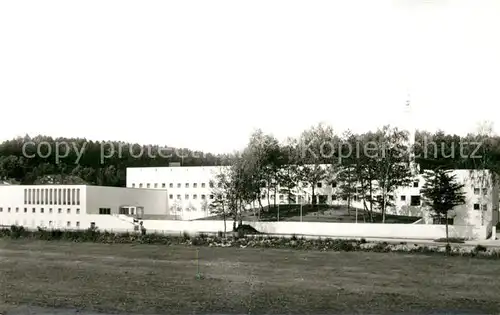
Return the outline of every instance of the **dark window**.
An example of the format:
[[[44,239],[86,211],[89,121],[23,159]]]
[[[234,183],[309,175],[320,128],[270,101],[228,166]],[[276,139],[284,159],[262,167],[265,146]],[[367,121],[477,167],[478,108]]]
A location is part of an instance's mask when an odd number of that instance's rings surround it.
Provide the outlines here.
[[[109,208],[99,208],[99,214],[102,215],[110,215],[111,213],[111,209]]]
[[[406,201],[406,196],[401,196],[400,199],[401,197],[401,201]]]
[[[332,184],[332,188],[336,188],[337,186],[337,182],[332,182],[331,186]]]
[[[478,204],[474,204],[473,207],[474,210],[480,210],[480,205]]]
[[[417,196],[411,196],[411,206],[420,206],[421,204],[421,196],[415,195]]]
[[[318,184],[317,182],[317,187],[320,188],[322,187],[322,183],[320,181]]]
[[[416,181],[413,183],[413,187],[419,187],[419,183],[420,182]]]

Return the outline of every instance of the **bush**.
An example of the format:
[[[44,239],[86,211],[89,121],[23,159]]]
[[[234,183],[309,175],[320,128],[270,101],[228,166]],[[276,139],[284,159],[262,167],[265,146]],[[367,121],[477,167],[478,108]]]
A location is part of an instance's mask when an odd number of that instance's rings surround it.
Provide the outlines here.
[[[11,238],[18,239],[16,238],[24,237],[27,235],[26,231],[23,226],[20,226],[12,225],[10,229],[10,233],[6,231],[7,233],[5,234],[9,234]]]
[[[239,232],[243,234],[243,236],[247,234],[261,234],[260,232],[255,229],[255,228],[250,225],[246,224],[241,224],[243,225],[239,225],[235,230],[235,232]]]
[[[404,242],[400,244],[376,243],[369,243],[365,240],[321,239],[306,239],[302,236],[299,240],[295,235],[291,238],[279,237],[264,237],[260,235],[252,238],[233,238],[211,237],[203,233],[197,236],[191,236],[186,232],[178,236],[170,236],[154,233],[142,235],[141,233],[111,233],[106,231],[102,232],[96,229],[73,231],[49,230],[39,228],[35,231],[30,231],[18,226],[11,226],[10,229],[0,229],[0,237],[19,238],[29,238],[50,241],[62,240],[76,242],[115,243],[131,244],[130,243],[167,245],[178,244],[197,246],[224,247],[230,247],[283,248],[291,248],[299,250],[342,251],[398,252],[427,254],[436,253],[452,256],[461,256],[500,259],[500,251],[488,251],[485,246],[479,245],[474,248],[462,247],[452,248],[448,243],[444,251],[442,245],[428,246],[409,246]]]
[[[474,248],[474,252],[478,253],[479,252],[486,252],[487,250],[488,249],[484,246],[482,245],[478,245]]]

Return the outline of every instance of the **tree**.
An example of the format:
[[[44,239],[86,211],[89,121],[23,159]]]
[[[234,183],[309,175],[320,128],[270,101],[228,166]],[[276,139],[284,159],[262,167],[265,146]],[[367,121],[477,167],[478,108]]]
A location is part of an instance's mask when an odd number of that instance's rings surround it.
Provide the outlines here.
[[[348,214],[350,215],[351,206],[351,202],[353,198],[357,191],[357,185],[356,170],[354,165],[350,164],[347,164],[342,166],[340,171],[338,173],[336,179],[338,183],[338,187],[340,192],[339,197],[343,199],[347,199],[347,206]]]
[[[298,203],[297,196],[294,198],[293,190],[298,187],[299,184],[302,179],[299,167],[300,159],[298,149],[298,144],[297,140],[292,138],[288,138],[285,143],[280,146],[281,152],[281,158],[282,162],[278,176],[278,184],[280,188],[280,193],[287,195],[287,201],[289,204],[294,203]]]
[[[342,159],[341,162],[344,165],[352,165],[354,174],[356,178],[357,184],[359,191],[359,197],[362,199],[363,203],[364,212],[368,212],[370,221],[373,222],[374,220],[373,212],[375,201],[374,193],[376,189],[377,171],[377,165],[376,156],[374,157],[366,152],[365,148],[369,148],[371,143],[375,142],[376,136],[374,133],[369,132],[361,135],[356,135],[349,133],[345,135],[345,142],[346,146],[342,146],[342,156],[347,158]]]
[[[321,123],[319,125],[313,126],[302,133],[299,140],[300,160],[298,164],[300,165],[300,176],[303,178],[304,182],[311,186],[312,202],[314,208],[316,205],[316,193],[315,189],[317,184],[327,179],[330,172],[330,166],[334,163],[335,157],[335,149],[340,141],[335,135],[332,127]]]
[[[229,201],[232,196],[230,178],[229,179],[230,173],[227,167],[221,167],[215,177],[210,183],[211,188],[212,186],[211,192],[213,199],[208,207],[211,214],[221,216],[224,222],[224,235],[226,235],[227,230],[226,226],[226,222],[227,218],[231,213],[230,208]]]
[[[316,195],[315,191],[318,184],[324,181],[328,178],[330,167],[329,169],[329,165],[320,165],[312,164],[314,165],[307,164],[309,165],[303,165],[300,170],[301,174],[301,178],[303,179],[304,183],[311,187],[311,191],[312,201],[313,208],[315,208],[317,203],[316,199]]]
[[[251,136],[248,144],[241,155],[242,159],[237,161],[237,170],[240,175],[239,180],[241,188],[246,190],[240,192],[246,195],[247,201],[252,202],[256,200],[259,202],[259,217],[263,207],[260,196],[264,188],[266,191],[268,206],[270,207],[271,203],[270,196],[271,191],[274,191],[275,196],[274,201],[276,205],[276,195],[279,189],[278,185],[280,169],[283,164],[283,160],[279,143],[275,137],[269,134],[265,134],[262,130],[258,129]]]
[[[375,151],[371,153],[369,158],[375,160],[375,175],[377,184],[377,188],[380,194],[376,199],[376,201],[382,213],[382,223],[385,223],[386,207],[392,205],[391,199],[392,195],[396,188],[409,185],[412,180],[412,175],[408,157],[409,152],[408,147],[405,143],[409,135],[405,132],[389,126],[385,126],[376,133],[376,141],[370,141],[371,146]]]
[[[446,226],[446,237],[447,243],[449,243],[448,222],[448,217],[449,211],[453,210],[454,207],[465,203],[465,195],[462,189],[465,186],[456,182],[456,175],[451,174],[451,170],[445,170],[441,168],[438,168],[432,171],[428,170],[424,173],[425,183],[421,190],[426,204],[430,207],[439,219],[444,218]]]

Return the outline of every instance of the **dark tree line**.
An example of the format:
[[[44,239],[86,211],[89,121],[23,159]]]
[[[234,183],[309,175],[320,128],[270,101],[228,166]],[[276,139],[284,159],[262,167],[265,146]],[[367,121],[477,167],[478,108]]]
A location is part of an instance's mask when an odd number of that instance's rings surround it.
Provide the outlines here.
[[[182,163],[183,166],[211,166],[223,164],[226,156],[183,149],[161,147],[156,145],[132,144],[116,141],[93,141],[82,138],[54,138],[43,136],[32,137],[27,136],[6,141],[0,144],[0,177],[4,180],[25,184],[52,183],[84,183],[108,186],[126,186],[126,167],[154,167],[167,166],[173,162]]]
[[[31,137],[25,136],[0,143],[0,175],[2,179],[23,184],[54,183],[84,183],[111,186],[126,186],[126,167],[157,167],[166,166],[175,161],[185,166],[207,166],[226,165],[235,161],[232,155],[218,155],[196,151],[185,148],[180,149],[172,148],[166,149],[157,145],[133,144],[116,141],[93,141],[82,138],[54,138],[43,136]],[[259,131],[253,135],[246,150],[238,156],[244,160],[239,162],[244,170],[254,170],[244,173],[252,177],[252,182],[259,184],[255,187],[250,187],[254,194],[259,193],[260,183],[266,182],[269,193],[279,186],[289,194],[292,187],[297,181],[296,172],[291,165],[313,165],[312,168],[302,169],[301,178],[312,185],[328,175],[313,166],[321,164],[330,164],[334,167],[344,149],[340,143],[345,142],[365,142],[369,139],[380,142],[381,131],[355,135],[348,132],[338,136],[330,126],[318,125],[304,131],[299,139],[289,139],[282,144],[271,135],[267,135]],[[500,137],[484,131],[462,137],[441,132],[431,133],[423,131],[416,134],[416,160],[422,171],[439,167],[449,169],[490,169],[500,173]],[[352,188],[348,180],[362,177],[368,178],[377,174],[364,174],[366,168],[359,168],[375,162],[369,159],[355,158],[342,158],[342,165],[338,165],[337,173],[342,170],[341,177],[347,178],[346,194]],[[331,147],[321,145],[326,142],[340,145]]]

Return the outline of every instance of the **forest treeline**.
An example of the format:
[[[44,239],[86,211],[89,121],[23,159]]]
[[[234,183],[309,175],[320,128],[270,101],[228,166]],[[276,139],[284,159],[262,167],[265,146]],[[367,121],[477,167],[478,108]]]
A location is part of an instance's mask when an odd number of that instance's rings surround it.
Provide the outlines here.
[[[62,183],[83,183],[110,186],[126,186],[126,167],[154,167],[167,166],[173,162],[178,162],[185,166],[213,166],[230,164],[234,154],[219,155],[184,148],[180,149],[163,147],[156,145],[134,144],[115,141],[93,141],[82,138],[53,138],[39,135],[35,137],[25,136],[0,143],[0,176],[4,181],[25,184]],[[500,137],[487,132],[472,134],[462,137],[440,131],[433,133],[419,130],[416,134],[416,160],[422,170],[435,168],[441,166],[452,169],[471,168],[486,168],[500,172]],[[355,139],[377,139],[377,134],[383,129],[363,134],[355,134],[348,132],[336,134],[330,126],[321,124],[304,131],[306,141],[290,138],[283,142],[274,141],[278,147],[273,158],[279,160],[281,164],[286,164],[291,151],[299,151],[305,154],[294,154],[294,163],[314,163],[318,162],[331,163],[344,163],[340,158],[345,148],[344,144]],[[321,142],[329,145],[323,145],[323,151],[330,149],[331,153],[313,157],[322,161],[311,161],[311,156],[306,156],[310,146],[322,146]],[[271,135],[262,136],[262,131],[258,130],[261,139],[272,137]]]

